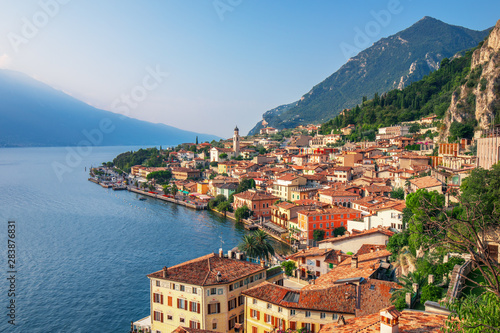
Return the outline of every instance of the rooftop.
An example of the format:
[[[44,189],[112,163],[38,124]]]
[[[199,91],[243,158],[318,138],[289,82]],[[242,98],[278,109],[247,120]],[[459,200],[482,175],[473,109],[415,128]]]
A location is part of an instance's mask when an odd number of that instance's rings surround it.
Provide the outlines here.
[[[164,279],[162,270],[146,275],[150,278],[160,279],[201,286],[215,285],[220,284],[226,284],[246,276],[266,270],[259,265],[244,261],[222,257],[213,253],[167,268],[167,275]],[[221,277],[219,282],[216,278],[219,272]]]

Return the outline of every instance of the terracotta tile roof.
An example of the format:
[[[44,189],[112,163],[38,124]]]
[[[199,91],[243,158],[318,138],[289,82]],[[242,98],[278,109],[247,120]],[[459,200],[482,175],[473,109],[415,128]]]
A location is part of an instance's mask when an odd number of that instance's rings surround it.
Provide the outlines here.
[[[330,263],[336,265],[340,264],[343,261],[349,257],[350,257],[350,255],[344,254],[339,250],[332,250],[332,251],[328,253],[324,260],[326,263]]]
[[[336,251],[332,249],[321,249],[317,247],[314,247],[307,250],[302,250],[287,257],[290,259],[294,260],[300,258],[313,257],[327,255],[331,252],[332,252]]]
[[[355,193],[348,191],[339,190],[327,189],[328,190],[324,190],[320,191],[320,195],[323,195],[333,197],[359,197],[359,195]]]
[[[331,238],[317,242],[320,243],[334,243],[336,242],[363,236],[369,235],[375,233],[381,233],[389,237],[395,234],[387,228],[379,227],[378,228],[374,228],[367,230],[359,232],[354,232],[354,229],[351,235],[346,235],[339,237]]]
[[[266,192],[261,191],[247,190],[247,191],[240,193],[234,195],[235,198],[239,198],[241,199],[254,201],[263,200],[278,200],[279,198],[272,195]]]
[[[427,177],[418,178],[410,180],[410,183],[421,189],[423,188],[427,188],[437,186],[442,186],[442,183],[438,180],[437,179],[430,176],[425,176]]]
[[[386,245],[370,244],[365,244],[360,247],[361,248],[357,251],[356,255],[358,255],[358,257],[361,255],[386,249]]]
[[[259,265],[244,261],[220,257],[216,254],[209,254],[174,266],[167,268],[167,276],[165,280],[180,282],[201,286],[205,286],[221,284],[226,284],[246,276],[254,274],[258,272],[265,271],[265,269]],[[146,275],[151,278],[162,279],[162,270]],[[221,281],[217,282],[217,275],[219,271],[221,274]]]
[[[437,314],[427,312],[410,310],[403,310],[399,318],[399,332],[404,333],[434,333],[441,332],[441,328],[444,326],[447,319],[447,315]],[[355,332],[372,333],[376,333],[380,332],[380,313],[374,313],[369,315],[345,320],[345,325],[339,325],[339,323],[333,323],[325,325],[319,332],[322,333],[350,333]]]
[[[292,174],[288,174],[286,175],[281,177],[276,180],[288,181],[292,181],[298,178],[299,177]]]
[[[243,295],[251,297],[283,307],[294,309],[299,309],[355,314],[355,301],[354,297],[345,297],[350,295],[354,296],[355,292],[353,287],[349,285],[339,285],[334,287],[311,290],[297,290],[281,286],[267,282],[263,282],[255,287],[242,291]]]
[[[276,205],[276,206],[283,209],[289,209],[295,207],[296,207],[296,205],[288,202],[281,202]]]
[[[297,200],[293,202],[296,204],[302,206],[307,206],[314,205],[318,207],[328,207],[329,205],[330,204],[320,202],[315,200],[309,199],[300,199],[302,200]]]
[[[303,215],[310,216],[311,216],[323,214],[353,214],[360,213],[360,211],[354,209],[348,208],[341,206],[334,206],[331,208],[324,209],[304,210],[297,212]]]
[[[358,256],[358,267],[351,267],[351,261],[352,257],[350,256],[339,264],[339,265],[331,270],[326,274],[322,275],[318,278],[316,280],[315,284],[306,286],[302,289],[309,290],[323,288],[334,285],[336,281],[344,279],[355,278],[363,278],[366,280],[372,276],[380,266],[381,260],[383,261],[393,253],[386,250],[382,250],[373,253],[369,253]],[[396,283],[391,282],[393,288],[399,288]]]

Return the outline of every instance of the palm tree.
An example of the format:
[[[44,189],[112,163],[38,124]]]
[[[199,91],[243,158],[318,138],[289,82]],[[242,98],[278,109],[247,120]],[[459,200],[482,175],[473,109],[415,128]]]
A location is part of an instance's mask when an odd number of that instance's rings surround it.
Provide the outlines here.
[[[270,242],[269,236],[265,231],[261,230],[256,230],[253,234],[256,243],[260,253],[259,256],[260,258],[264,258],[268,260],[270,255],[274,255],[275,252],[273,247]]]
[[[246,253],[249,257],[257,258],[260,254],[260,250],[257,244],[253,235],[244,235],[242,241],[238,246],[238,249],[241,251]]]
[[[419,295],[421,290],[424,285],[425,285],[427,281],[427,277],[420,273],[421,272],[415,271],[417,272],[411,272],[406,275],[400,277],[398,283],[402,288],[395,290],[391,296],[391,300],[394,300],[398,298],[404,298],[407,292],[413,294],[415,293],[413,289],[413,284],[418,284],[418,288],[416,292]]]

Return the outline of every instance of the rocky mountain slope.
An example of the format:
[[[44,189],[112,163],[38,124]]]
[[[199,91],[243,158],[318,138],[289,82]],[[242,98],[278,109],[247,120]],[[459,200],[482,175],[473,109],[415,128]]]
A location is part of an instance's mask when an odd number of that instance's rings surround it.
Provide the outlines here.
[[[294,127],[300,124],[315,123],[322,122],[334,117],[344,108],[350,108],[361,102],[363,96],[372,97],[376,92],[383,93],[395,88],[402,88],[412,82],[420,80],[423,76],[438,68],[442,59],[452,57],[457,53],[475,46],[488,35],[489,30],[481,31],[475,31],[461,27],[450,25],[430,17],[425,17],[412,26],[396,34],[380,40],[367,49],[352,58],[337,71],[322,82],[315,86],[297,102],[280,106],[266,112],[263,116],[264,120],[271,126],[281,129]],[[250,135],[256,133],[262,126],[260,122],[250,131]]]
[[[465,123],[475,126],[475,130],[486,129],[493,124],[500,124],[500,19],[482,45],[472,54],[470,73],[459,88],[453,93],[451,103],[444,120],[444,127],[440,137],[443,142],[448,135],[450,127],[454,122]]]

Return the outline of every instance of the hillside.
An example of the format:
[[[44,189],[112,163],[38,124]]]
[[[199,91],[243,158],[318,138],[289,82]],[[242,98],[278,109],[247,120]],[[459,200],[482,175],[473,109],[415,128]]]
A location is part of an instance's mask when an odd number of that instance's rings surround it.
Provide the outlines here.
[[[200,141],[218,139],[218,137],[186,131],[162,124],[156,124],[127,117],[107,111],[97,109],[47,85],[33,79],[21,73],[7,70],[0,70],[0,99],[2,107],[0,109],[0,147],[47,146],[76,146],[83,140],[89,140],[83,133],[95,133],[94,145],[173,145],[184,142],[195,142],[196,135]],[[95,134],[97,130],[101,131],[102,136]],[[107,125],[103,127],[103,118]],[[100,127],[106,128],[104,132]]]
[[[430,17],[425,17],[412,26],[396,34],[380,40],[367,49],[352,58],[337,71],[314,87],[297,102],[282,106],[264,113],[263,118],[272,126],[280,129],[295,127],[302,124],[323,122],[339,114],[342,109],[350,108],[361,102],[363,96],[372,96],[377,92],[381,94],[395,88],[402,88],[413,82],[420,80],[423,76],[438,68],[442,59],[452,57],[457,53],[474,47],[487,36],[489,29],[484,31],[476,31],[456,26],[450,25]],[[263,126],[259,122],[249,133],[254,134]]]

